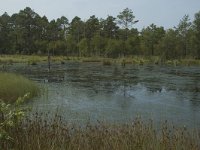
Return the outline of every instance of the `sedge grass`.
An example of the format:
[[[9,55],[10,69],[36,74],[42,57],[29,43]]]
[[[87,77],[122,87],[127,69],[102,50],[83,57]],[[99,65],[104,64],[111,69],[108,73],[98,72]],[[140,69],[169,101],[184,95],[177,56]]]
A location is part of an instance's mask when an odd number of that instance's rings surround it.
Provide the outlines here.
[[[57,150],[75,150],[79,149],[84,150],[138,150],[194,150],[200,150],[200,131],[194,130],[192,131],[185,128],[177,128],[171,125],[166,122],[161,125],[160,129],[154,128],[153,121],[145,122],[141,121],[141,119],[135,119],[132,123],[128,124],[122,124],[118,125],[114,124],[99,123],[94,125],[89,123],[83,126],[79,126],[63,122],[61,117],[57,116],[51,120],[40,116],[38,113],[34,118],[30,119],[28,118],[13,128],[9,130],[13,139],[12,141],[8,141],[0,142],[1,148],[5,150],[9,149],[22,150],[50,150],[48,149]]]
[[[167,60],[163,59],[159,56],[139,56],[133,55],[135,56],[129,56],[122,58],[107,58],[98,56],[92,57],[79,57],[59,56],[52,56],[51,59],[52,62],[63,62],[67,61],[82,62],[91,62],[89,63],[96,62],[100,62],[103,64],[105,60],[110,62],[113,64],[117,63],[118,64],[136,64],[140,65],[147,64],[161,64],[159,63],[170,65],[182,65],[186,66],[195,65],[200,65],[200,60],[198,59],[191,58],[176,60],[178,59]],[[43,55],[44,56],[34,55],[0,55],[0,64],[3,63],[1,64],[24,63],[33,64],[37,64],[41,62],[47,62],[48,60],[47,56]]]
[[[23,97],[25,94],[30,93],[30,98],[31,98],[37,95],[39,91],[39,90],[36,84],[32,81],[20,75],[10,73],[6,73],[0,72],[0,99],[6,102],[14,102],[19,97]]]

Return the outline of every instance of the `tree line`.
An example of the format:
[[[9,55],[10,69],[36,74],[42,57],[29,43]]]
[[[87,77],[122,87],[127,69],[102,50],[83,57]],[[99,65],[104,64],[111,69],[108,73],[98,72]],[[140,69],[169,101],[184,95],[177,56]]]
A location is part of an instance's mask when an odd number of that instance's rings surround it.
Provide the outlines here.
[[[145,28],[143,28],[140,32],[133,26],[140,20],[136,20],[132,10],[127,8],[122,11],[116,17],[108,16],[104,19],[100,18],[100,19],[93,15],[85,21],[77,16],[73,18],[71,22],[64,16],[57,19],[49,21],[46,16],[40,16],[30,8],[26,6],[26,8],[10,16],[6,13],[0,16],[0,54],[26,54],[30,55],[32,54],[45,55],[50,52],[51,55],[84,56],[118,57],[135,55],[150,56],[159,56],[165,59],[190,58],[200,59],[200,11],[194,15],[194,20],[190,21],[188,14],[184,16],[176,27],[166,30],[162,27],[152,24]]]

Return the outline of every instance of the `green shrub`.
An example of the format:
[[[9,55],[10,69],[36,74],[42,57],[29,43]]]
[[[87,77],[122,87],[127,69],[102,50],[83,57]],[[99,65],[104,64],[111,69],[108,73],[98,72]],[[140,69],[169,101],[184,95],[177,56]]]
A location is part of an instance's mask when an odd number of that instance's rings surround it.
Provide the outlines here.
[[[23,103],[25,100],[29,98],[30,94],[31,93],[28,93],[23,96],[24,97],[19,97],[13,105],[7,104],[1,100],[0,101],[0,142],[1,140],[0,148],[5,148],[3,147],[2,147],[2,143],[7,143],[14,142],[13,139],[8,132],[10,129],[15,128],[25,115],[25,111],[29,109],[21,108],[19,105]]]

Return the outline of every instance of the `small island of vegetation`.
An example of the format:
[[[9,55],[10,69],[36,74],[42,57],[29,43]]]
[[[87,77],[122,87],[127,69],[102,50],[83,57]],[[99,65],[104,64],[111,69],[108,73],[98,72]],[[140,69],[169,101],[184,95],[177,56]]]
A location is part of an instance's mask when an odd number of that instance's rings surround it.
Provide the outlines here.
[[[1,73],[0,71],[0,99],[6,102],[7,103],[12,103],[16,101],[19,97],[23,97],[25,94],[30,93],[29,98],[31,98],[38,95],[39,91],[39,89],[35,83],[24,77],[20,75],[9,73]]]

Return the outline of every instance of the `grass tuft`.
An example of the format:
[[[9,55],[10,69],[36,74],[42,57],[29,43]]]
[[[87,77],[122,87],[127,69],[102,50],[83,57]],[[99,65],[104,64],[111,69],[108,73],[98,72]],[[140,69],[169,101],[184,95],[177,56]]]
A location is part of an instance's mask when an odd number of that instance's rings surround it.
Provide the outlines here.
[[[103,63],[104,66],[108,66],[112,65],[112,62],[109,60],[104,60]]]
[[[0,99],[4,100],[6,102],[13,102],[19,97],[21,97],[25,95],[26,93],[30,93],[30,98],[34,97],[35,96],[39,93],[39,89],[35,83],[24,77],[20,75],[15,74],[7,73],[0,72]]]
[[[31,119],[27,118],[24,121],[14,128],[9,130],[10,133],[12,133],[13,142],[6,141],[0,143],[1,148],[5,150],[10,149],[30,150],[33,149],[45,149],[43,150],[52,149],[65,149],[76,150],[74,149],[91,150],[97,149],[106,150],[110,149],[117,150],[124,150],[128,149],[141,150],[165,150],[169,149],[194,150],[200,150],[200,131],[190,131],[185,128],[178,128],[171,126],[167,123],[163,123],[159,130],[153,126],[153,122],[151,121],[144,123],[141,119],[137,119],[129,124],[114,125],[110,124],[103,123],[99,123],[95,125],[89,123],[85,125],[80,127],[76,125],[68,124],[63,122],[61,117],[57,116],[51,120],[47,118],[42,117],[37,113],[36,116]]]

